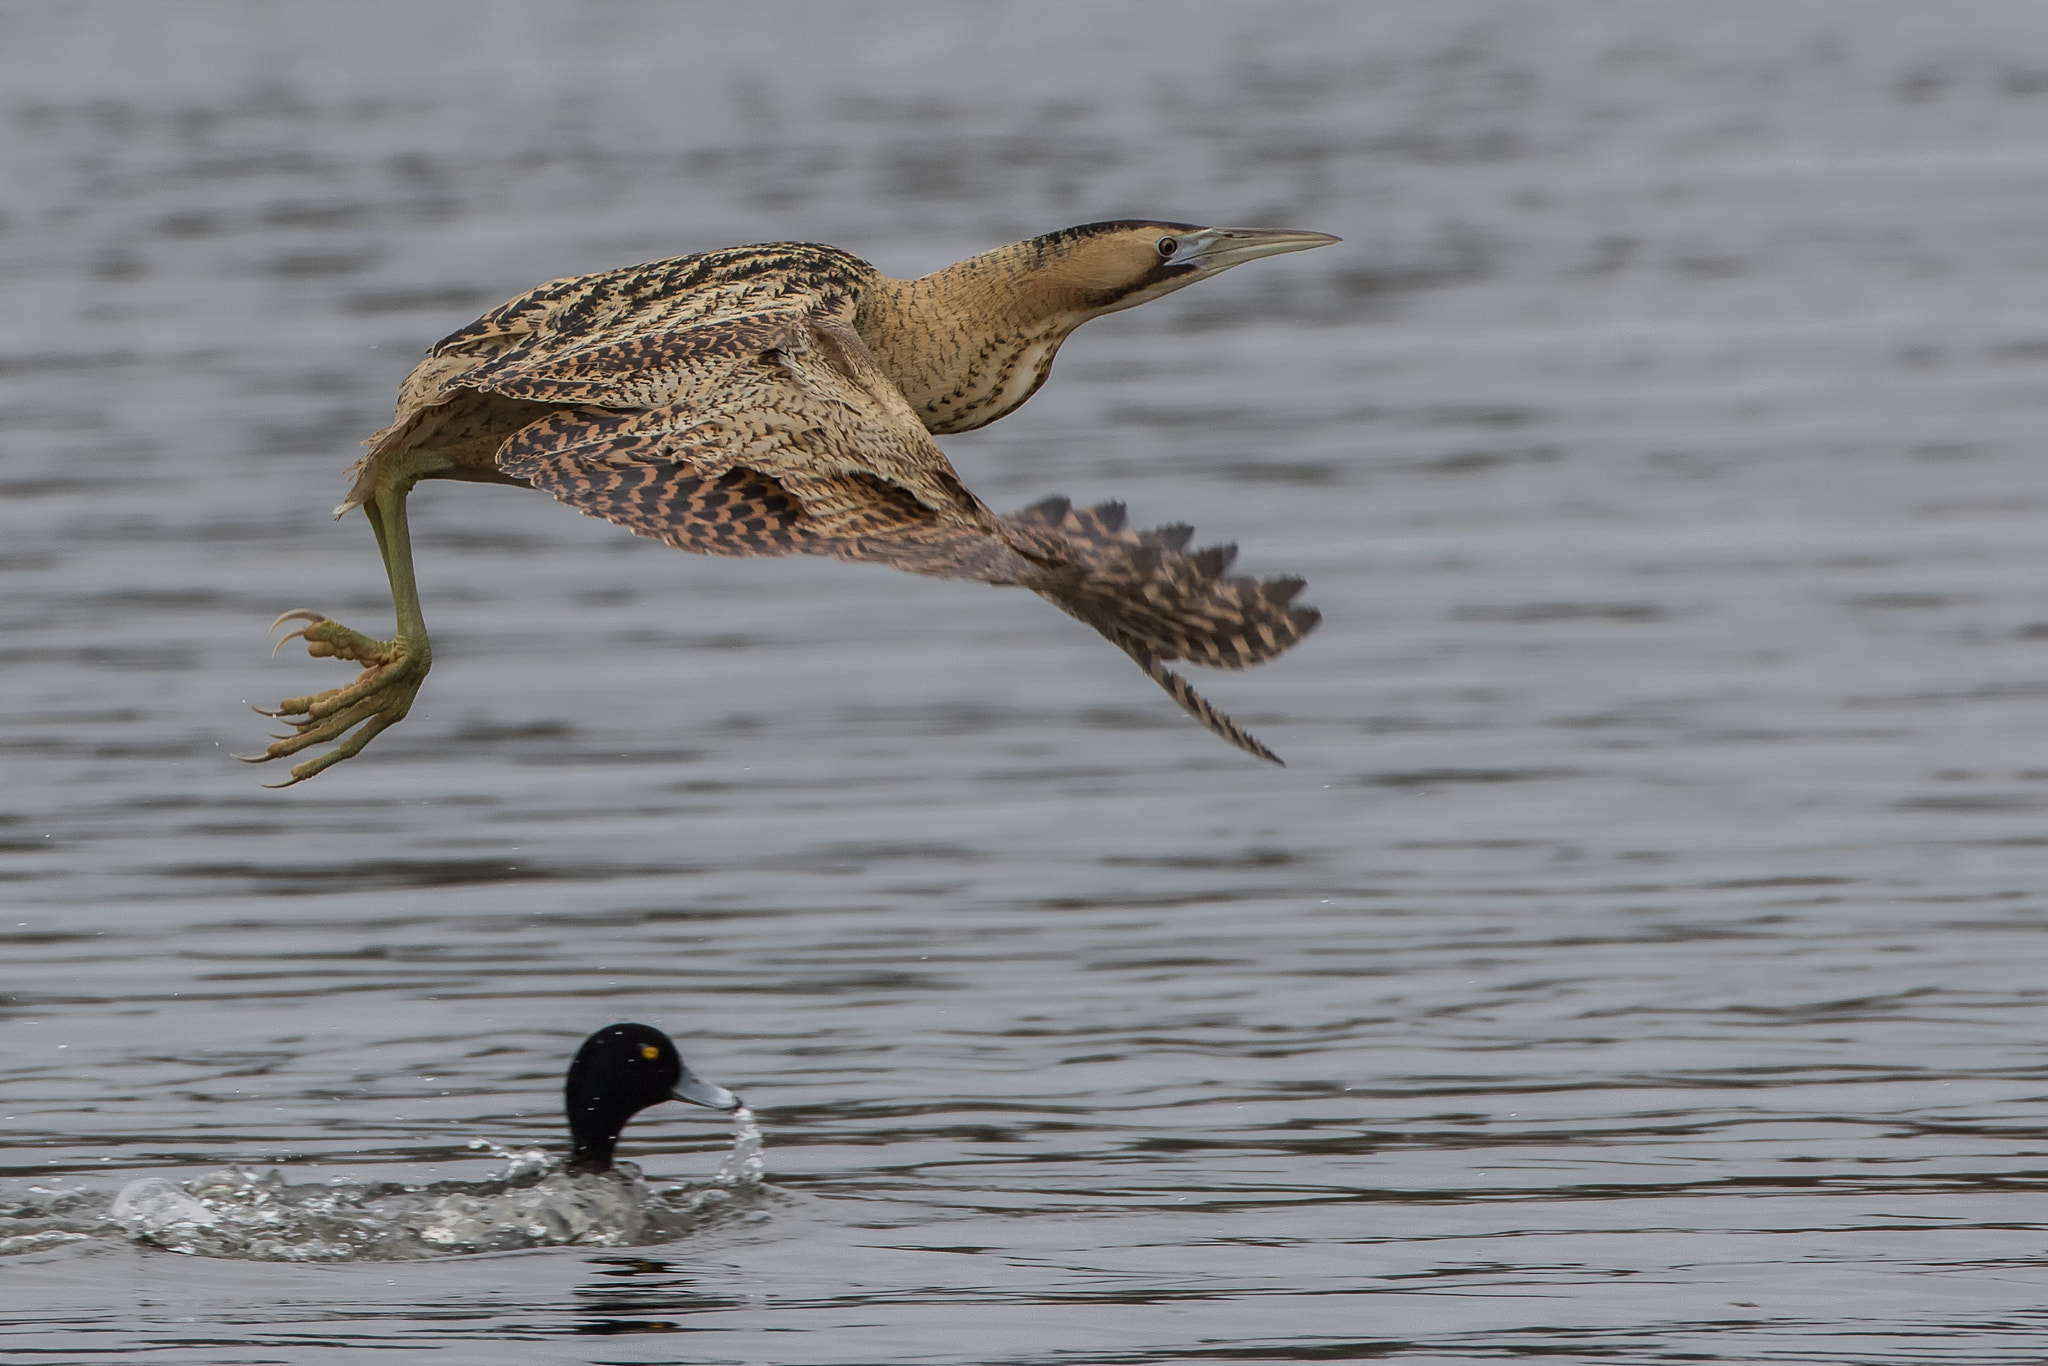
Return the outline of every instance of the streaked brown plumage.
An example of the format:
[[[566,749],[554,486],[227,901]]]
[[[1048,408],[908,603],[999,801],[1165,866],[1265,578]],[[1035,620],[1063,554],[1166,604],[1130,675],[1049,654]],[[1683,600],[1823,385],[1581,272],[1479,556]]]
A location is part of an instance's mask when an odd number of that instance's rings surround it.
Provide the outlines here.
[[[309,611],[292,612],[313,655],[355,659],[368,666],[352,685],[280,704],[296,730],[254,760],[284,757],[333,740],[336,748],[291,770],[294,783],[352,755],[406,713],[431,660],[411,569],[403,499],[421,477],[532,485],[587,513],[696,553],[739,556],[803,553],[887,564],[917,574],[1025,586],[1105,635],[1212,731],[1254,755],[1279,760],[1163,666],[1173,660],[1236,669],[1279,655],[1317,624],[1315,610],[1289,606],[1302,581],[1225,578],[1234,547],[1187,553],[1188,527],[1129,532],[1117,503],[1082,512],[1057,498],[999,517],[964,486],[932,436],[980,427],[1016,409],[1044,380],[1061,341],[1087,319],[1136,305],[1251,258],[1335,242],[1322,234],[1234,231],[1156,222],[1120,222],[1069,229],[990,252],[914,281],[891,280],[839,248],[792,242],[728,249],[547,283],[503,305],[436,345],[402,385],[394,424],[371,438],[342,511],[363,505],[377,530],[399,615],[397,638],[378,642]]]

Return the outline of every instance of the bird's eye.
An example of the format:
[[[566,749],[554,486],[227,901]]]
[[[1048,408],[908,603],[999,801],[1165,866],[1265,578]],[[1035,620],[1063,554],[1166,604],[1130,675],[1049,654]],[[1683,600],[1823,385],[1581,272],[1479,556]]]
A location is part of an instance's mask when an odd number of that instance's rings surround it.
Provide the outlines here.
[[[640,1051],[642,1058],[650,1061],[658,1059],[660,1055],[660,1049],[650,1044],[643,1044]]]
[[[1158,239],[1155,247],[1162,258],[1171,258],[1179,247],[1178,239],[1172,236],[1166,236]]]

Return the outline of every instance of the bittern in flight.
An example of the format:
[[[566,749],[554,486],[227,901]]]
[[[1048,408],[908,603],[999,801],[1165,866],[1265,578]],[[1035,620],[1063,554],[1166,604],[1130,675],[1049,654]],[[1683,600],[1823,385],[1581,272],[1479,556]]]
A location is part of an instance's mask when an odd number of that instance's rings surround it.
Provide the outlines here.
[[[892,279],[842,249],[785,242],[721,250],[551,282],[509,301],[436,345],[402,384],[394,423],[372,438],[340,514],[360,505],[371,519],[395,601],[397,636],[381,642],[306,609],[287,613],[312,655],[357,661],[366,667],[350,685],[282,702],[275,712],[295,728],[251,762],[288,757],[333,741],[335,747],[292,768],[288,786],[352,756],[406,714],[431,665],[430,648],[412,567],[404,500],[419,479],[444,478],[538,487],[580,510],[694,553],[734,556],[813,554],[889,565],[912,573],[1026,587],[1102,633],[1210,730],[1250,754],[1279,759],[1165,668],[1172,660],[1235,669],[1276,657],[1317,625],[1317,611],[1289,605],[1302,581],[1224,578],[1233,547],[1186,552],[1187,526],[1127,531],[1118,503],[1080,511],[1058,497],[1000,516],[966,488],[932,437],[979,428],[1017,409],[1044,382],[1062,340],[1089,319],[1138,305],[1252,259],[1337,242],[1323,233],[1218,229],[1168,222],[1120,221],[1078,226],[997,249],[912,281]]]

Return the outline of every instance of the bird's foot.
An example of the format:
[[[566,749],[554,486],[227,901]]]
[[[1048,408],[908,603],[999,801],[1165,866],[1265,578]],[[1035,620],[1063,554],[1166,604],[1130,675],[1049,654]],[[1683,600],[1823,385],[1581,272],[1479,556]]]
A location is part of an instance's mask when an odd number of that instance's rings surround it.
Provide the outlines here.
[[[283,700],[274,710],[254,708],[262,714],[287,720],[296,733],[275,738],[262,754],[236,757],[254,763],[289,757],[318,745],[339,740],[334,749],[292,767],[287,781],[269,786],[284,787],[299,783],[360,752],[374,737],[406,715],[430,667],[430,654],[423,641],[416,647],[405,640],[379,641],[335,622],[318,613],[303,609],[283,614],[271,625],[273,629],[291,620],[307,623],[281,639],[277,648],[294,638],[305,639],[310,656],[346,659],[367,665],[353,683],[308,696]]]

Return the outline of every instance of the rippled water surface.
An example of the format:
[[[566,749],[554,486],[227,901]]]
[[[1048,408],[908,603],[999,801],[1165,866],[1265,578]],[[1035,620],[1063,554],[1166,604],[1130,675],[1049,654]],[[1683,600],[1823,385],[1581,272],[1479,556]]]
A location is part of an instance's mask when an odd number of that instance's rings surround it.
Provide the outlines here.
[[[1021,4],[83,3],[0,8],[0,1240],[0,1356],[137,1362],[1110,1363],[1201,1361],[2029,1362],[2048,1327],[2048,534],[2048,21],[2026,3]],[[517,490],[430,484],[412,502],[437,668],[413,717],[340,770],[283,793],[226,756],[261,744],[257,703],[341,682],[341,666],[266,649],[264,623],[302,605],[380,630],[389,608],[368,528],[328,519],[346,464],[424,345],[537,280],[740,241],[835,241],[905,275],[1065,223],[1134,215],[1329,230],[1344,246],[1275,260],[1086,328],[1026,410],[947,446],[971,485],[1005,508],[1058,491],[1241,542],[1248,572],[1305,574],[1325,626],[1275,665],[1198,681],[1291,762],[1268,769],[1208,737],[1094,635],[1030,596],[835,564],[688,558]],[[745,1093],[766,1137],[766,1182],[664,1242],[293,1264],[225,1238],[178,1245],[111,1216],[123,1188],[244,1200],[485,1197],[515,1149],[559,1146],[560,1071],[585,1032],[626,1018],[670,1029],[700,1073]],[[718,1117],[669,1105],[636,1120],[623,1148],[665,1200],[713,1189],[733,1136]]]

